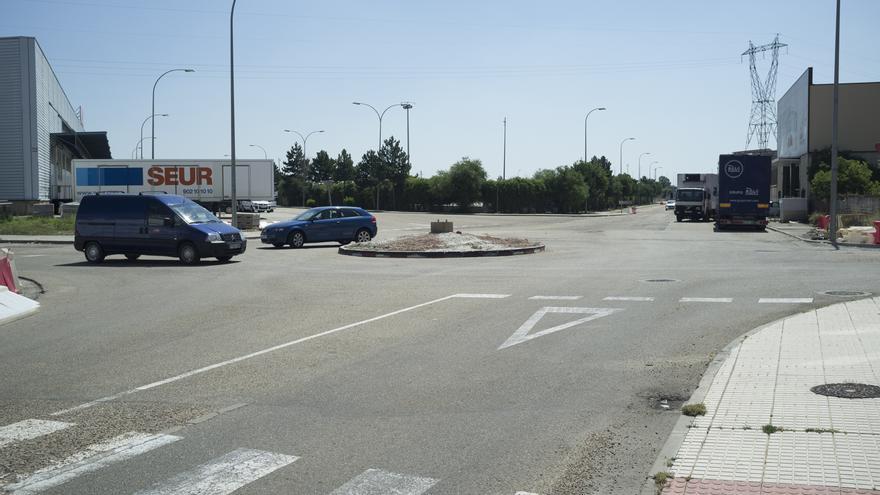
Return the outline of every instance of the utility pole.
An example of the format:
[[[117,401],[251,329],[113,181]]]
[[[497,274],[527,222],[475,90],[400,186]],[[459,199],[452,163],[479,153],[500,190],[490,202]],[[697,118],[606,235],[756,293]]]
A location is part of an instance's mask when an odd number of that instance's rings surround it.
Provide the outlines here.
[[[503,121],[503,129],[504,127],[503,136],[503,170],[502,179],[506,181],[506,138],[507,120],[506,116]]]
[[[759,149],[768,149],[770,136],[775,137],[777,122],[775,94],[776,88],[779,49],[788,45],[779,42],[778,33],[772,43],[759,46],[755,46],[750,40],[748,49],[741,56],[749,55],[752,92],[752,103],[746,147],[748,149],[753,137],[757,140]],[[771,63],[766,77],[763,82],[758,73],[756,63],[756,54],[765,52],[771,51]]]
[[[232,225],[238,227],[237,216],[236,173],[235,129],[235,111],[234,88],[234,66],[233,21],[234,11],[236,0],[233,0],[230,15],[230,98],[231,132],[231,179],[230,183],[231,199]]]
[[[837,219],[838,165],[838,141],[839,137],[838,132],[839,65],[840,27],[840,0],[837,0],[836,5],[835,55],[834,64],[833,100],[832,123],[831,177],[830,190],[830,213],[829,236],[833,246],[837,247],[837,230],[838,226]]]
[[[408,164],[411,170],[411,162],[410,139],[410,117],[409,110],[413,108],[413,102],[404,102],[400,105],[406,110],[406,117],[407,133],[406,131],[407,139],[407,152]]]

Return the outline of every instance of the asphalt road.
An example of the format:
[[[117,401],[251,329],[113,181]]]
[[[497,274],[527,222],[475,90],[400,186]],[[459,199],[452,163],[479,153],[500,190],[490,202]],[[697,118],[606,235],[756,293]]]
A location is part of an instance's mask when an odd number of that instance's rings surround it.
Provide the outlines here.
[[[879,251],[814,246],[771,232],[713,232],[710,223],[676,223],[671,213],[654,206],[634,215],[594,218],[543,216],[439,215],[454,221],[456,230],[533,239],[547,244],[545,253],[511,257],[440,259],[388,259],[339,256],[333,242],[297,250],[265,248],[255,241],[232,263],[182,267],[174,259],[144,258],[132,264],[114,256],[101,265],[90,265],[70,246],[14,245],[19,272],[44,286],[39,314],[0,327],[0,488],[55,494],[200,493],[293,494],[512,494],[521,491],[543,494],[636,494],[678,416],[677,406],[689,397],[714,353],[748,330],[790,314],[843,300],[819,293],[828,289],[880,292]],[[379,212],[380,238],[422,232],[436,215]],[[759,302],[759,298],[812,298],[812,303]]]

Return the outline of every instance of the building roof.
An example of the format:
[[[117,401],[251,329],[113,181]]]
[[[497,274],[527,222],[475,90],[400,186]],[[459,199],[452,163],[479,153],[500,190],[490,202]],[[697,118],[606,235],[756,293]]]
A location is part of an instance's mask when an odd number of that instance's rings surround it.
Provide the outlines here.
[[[70,149],[78,158],[85,159],[112,159],[106,131],[99,132],[83,132],[51,133],[51,138],[60,142]]]

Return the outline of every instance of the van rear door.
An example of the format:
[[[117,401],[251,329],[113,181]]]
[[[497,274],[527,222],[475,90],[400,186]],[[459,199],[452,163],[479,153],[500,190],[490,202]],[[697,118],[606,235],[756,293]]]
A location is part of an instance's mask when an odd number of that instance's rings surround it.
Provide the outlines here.
[[[141,196],[111,196],[106,197],[106,205],[110,210],[109,217],[113,219],[115,224],[113,240],[108,251],[123,253],[141,254],[145,253],[147,235],[146,222],[146,205],[145,198]]]

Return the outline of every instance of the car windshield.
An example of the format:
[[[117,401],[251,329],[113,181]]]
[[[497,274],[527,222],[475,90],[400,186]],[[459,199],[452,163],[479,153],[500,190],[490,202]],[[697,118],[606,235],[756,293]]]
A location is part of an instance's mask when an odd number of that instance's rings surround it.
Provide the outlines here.
[[[219,219],[210,212],[201,206],[191,201],[188,201],[183,203],[169,205],[173,211],[179,215],[187,224],[206,223],[222,223]]]
[[[679,190],[676,199],[679,201],[691,201],[691,202],[695,201],[697,202],[702,201],[703,197],[703,190]]]
[[[322,210],[316,209],[310,209],[301,213],[292,219],[295,220],[310,220],[319,214]]]

